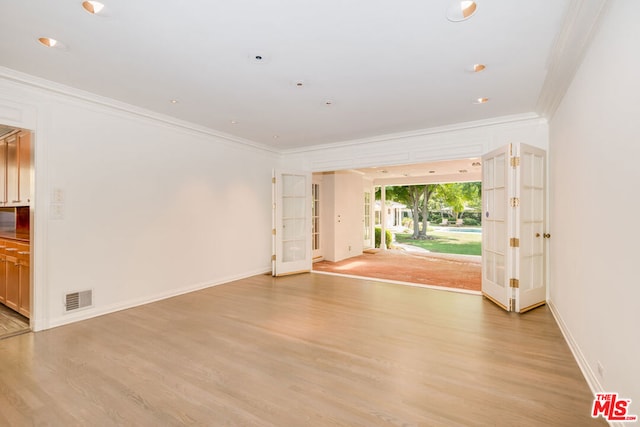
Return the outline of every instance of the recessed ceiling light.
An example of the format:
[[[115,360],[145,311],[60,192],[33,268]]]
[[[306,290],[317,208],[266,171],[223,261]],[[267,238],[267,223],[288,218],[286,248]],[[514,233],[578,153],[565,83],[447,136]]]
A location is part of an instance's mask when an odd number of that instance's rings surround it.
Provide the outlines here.
[[[477,73],[482,71],[485,70],[486,66],[483,64],[474,64],[473,67],[473,71]]]
[[[58,41],[55,39],[47,37],[41,37],[37,40],[44,46],[52,48],[58,45]]]
[[[104,4],[97,1],[94,1],[90,0],[88,1],[84,1],[82,4],[83,9],[89,13],[92,14],[99,14],[102,10],[104,8]]]
[[[264,52],[259,51],[255,51],[250,53],[249,52],[248,59],[255,64],[265,64],[269,62],[270,61],[270,57]]]
[[[483,104],[488,102],[489,100],[489,98],[478,98],[473,102],[476,104]]]
[[[238,121],[235,120],[231,120],[230,123],[236,125],[234,124],[238,124]]]
[[[171,99],[170,102],[172,104],[177,104],[179,101],[175,99]]]
[[[326,106],[330,106],[333,105],[333,101],[331,100],[326,100],[325,103]]]
[[[279,137],[279,135],[273,135],[273,139],[278,139]]]
[[[458,22],[463,21],[468,19],[476,13],[477,9],[477,5],[476,1],[464,0],[452,0],[451,3],[446,12],[446,18],[450,21],[454,22]]]

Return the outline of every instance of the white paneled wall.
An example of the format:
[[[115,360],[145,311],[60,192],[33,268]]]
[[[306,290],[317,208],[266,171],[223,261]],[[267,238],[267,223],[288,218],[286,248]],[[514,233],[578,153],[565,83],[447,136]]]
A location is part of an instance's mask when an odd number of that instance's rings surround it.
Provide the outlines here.
[[[278,165],[278,156],[268,150],[226,138],[132,109],[127,109],[99,98],[93,103],[90,95],[71,96],[0,78],[0,123],[33,130],[35,155],[35,223],[32,231],[35,299],[35,329],[42,329],[270,270],[271,244],[271,170]],[[64,314],[63,297],[66,292],[93,289],[94,308],[71,314]],[[51,197],[54,192],[63,198],[61,216],[49,215]]]

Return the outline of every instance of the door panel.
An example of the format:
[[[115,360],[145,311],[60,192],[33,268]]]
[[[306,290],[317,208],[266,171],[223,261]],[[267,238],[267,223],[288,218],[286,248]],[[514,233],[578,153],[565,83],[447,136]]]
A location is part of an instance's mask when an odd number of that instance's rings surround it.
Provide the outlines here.
[[[482,278],[482,290],[483,294],[506,310],[510,309],[509,301],[511,297],[508,278],[509,272],[507,268],[510,263],[510,254],[507,248],[509,222],[507,216],[507,209],[510,190],[508,186],[510,182],[508,175],[509,147],[505,147],[487,154],[482,158],[483,170],[482,195],[483,201]]]
[[[312,235],[311,218],[312,203],[311,190],[311,174],[303,172],[277,171],[274,174],[274,222],[274,259],[272,265],[272,274],[276,276],[310,271],[312,262],[311,253],[311,239]]]
[[[544,241],[546,226],[546,155],[544,150],[522,144],[511,144],[483,156],[483,240],[482,244],[483,264],[482,289],[483,294],[506,310],[522,312],[546,303],[546,246]]]
[[[364,201],[363,224],[363,248],[366,249],[372,248],[374,245],[372,237],[372,229],[371,216],[372,206],[371,202],[372,198],[372,192],[369,190],[364,190]]]
[[[519,179],[519,195],[520,199],[518,229],[520,242],[518,264],[519,287],[516,307],[517,311],[522,312],[544,303],[546,299],[546,260],[544,236],[546,228],[546,169],[546,151],[523,144],[518,144],[520,162]]]

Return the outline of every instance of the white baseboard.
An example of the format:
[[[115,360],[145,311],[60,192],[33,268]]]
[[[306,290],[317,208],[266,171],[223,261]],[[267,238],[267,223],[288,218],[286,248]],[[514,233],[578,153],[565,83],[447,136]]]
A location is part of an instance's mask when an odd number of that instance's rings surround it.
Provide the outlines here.
[[[147,304],[192,292],[246,278],[271,272],[271,268],[264,268],[241,274],[223,277],[213,282],[200,283],[177,289],[133,300],[130,300],[94,309],[84,310],[77,313],[69,314],[50,320],[47,329],[65,325],[119,311]]]
[[[561,331],[584,377],[594,397],[598,393],[606,392],[598,379],[571,333],[552,301],[546,301],[555,319],[557,324]],[[623,427],[624,423],[612,422],[608,422],[611,427]]]

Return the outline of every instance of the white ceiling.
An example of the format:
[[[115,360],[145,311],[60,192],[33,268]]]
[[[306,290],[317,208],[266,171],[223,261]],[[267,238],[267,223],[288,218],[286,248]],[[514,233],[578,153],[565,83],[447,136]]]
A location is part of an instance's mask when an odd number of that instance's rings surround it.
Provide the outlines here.
[[[478,12],[468,21],[453,23],[444,18],[449,0],[321,0],[239,0],[231,1],[105,0],[105,16],[92,16],[82,9],[80,0],[16,0],[3,2],[0,30],[0,65],[15,70],[154,111],[276,149],[284,150],[436,127],[451,124],[535,112],[545,82],[556,39],[562,32],[566,11],[571,12],[575,0],[478,0]],[[36,40],[41,36],[57,38],[65,49],[44,48]],[[474,63],[486,63],[486,71],[475,74],[469,70]],[[488,104],[476,105],[473,101],[479,97],[490,97]]]

